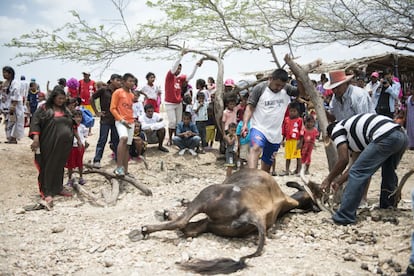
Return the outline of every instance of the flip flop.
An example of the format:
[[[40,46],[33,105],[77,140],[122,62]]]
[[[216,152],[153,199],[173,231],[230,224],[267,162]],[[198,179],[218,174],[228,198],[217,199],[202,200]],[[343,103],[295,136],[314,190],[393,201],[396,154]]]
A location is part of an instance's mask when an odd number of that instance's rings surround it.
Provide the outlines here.
[[[43,207],[49,211],[51,211],[53,208],[53,201],[48,202],[45,200],[41,200],[40,199],[39,204],[43,205]]]
[[[27,211],[33,211],[45,209],[45,206],[44,205],[40,203],[35,203],[37,204],[28,205],[23,207],[24,210]]]

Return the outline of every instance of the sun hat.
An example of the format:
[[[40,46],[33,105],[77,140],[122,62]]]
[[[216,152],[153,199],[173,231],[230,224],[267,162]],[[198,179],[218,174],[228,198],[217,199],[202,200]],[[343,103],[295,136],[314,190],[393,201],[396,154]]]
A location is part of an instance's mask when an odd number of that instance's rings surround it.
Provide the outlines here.
[[[235,86],[235,83],[233,79],[226,79],[225,83],[224,81],[224,86],[228,86],[233,87]]]
[[[340,85],[349,81],[353,78],[353,75],[346,75],[344,70],[337,70],[329,72],[329,77],[330,81],[324,84],[323,87],[325,89],[333,89]]]
[[[371,75],[371,77],[379,78],[379,73],[377,72],[373,72]]]

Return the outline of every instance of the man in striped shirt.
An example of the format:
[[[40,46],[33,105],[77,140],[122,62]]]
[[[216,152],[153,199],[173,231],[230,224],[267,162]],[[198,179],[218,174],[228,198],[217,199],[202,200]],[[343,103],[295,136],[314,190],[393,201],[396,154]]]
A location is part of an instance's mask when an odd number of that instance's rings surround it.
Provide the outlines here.
[[[382,169],[382,175],[380,199],[380,208],[387,208],[395,206],[395,196],[389,197],[392,192],[396,189],[398,182],[398,178],[395,171],[408,145],[408,138],[399,125],[386,116],[374,114],[358,114],[344,120],[330,124],[327,129],[329,137],[333,140],[337,147],[338,155],[338,160],[329,174],[322,183],[321,190],[327,190],[331,187],[336,190],[339,186],[335,181],[336,177],[343,173],[349,161],[349,150],[360,155],[355,162],[344,174],[348,174],[348,183],[345,188],[341,201],[341,205],[339,209],[332,217],[335,223],[343,225],[351,224],[356,222],[356,211],[363,195],[365,187],[369,178],[381,167]]]

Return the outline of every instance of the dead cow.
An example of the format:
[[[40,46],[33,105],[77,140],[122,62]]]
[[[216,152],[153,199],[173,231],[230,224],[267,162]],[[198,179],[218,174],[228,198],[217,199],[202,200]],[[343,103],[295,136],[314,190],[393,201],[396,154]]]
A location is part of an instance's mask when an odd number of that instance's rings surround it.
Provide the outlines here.
[[[290,183],[290,186],[300,189],[291,196],[284,194],[272,176],[262,170],[252,169],[244,169],[233,174],[221,184],[208,186],[200,192],[194,200],[189,203],[187,209],[179,216],[168,222],[156,225],[146,225],[141,228],[141,232],[134,230],[136,234],[146,237],[151,233],[163,230],[180,230],[188,237],[194,237],[202,233],[210,232],[220,236],[231,237],[241,237],[256,231],[259,235],[258,249],[252,254],[242,257],[237,261],[226,258],[221,258],[209,261],[195,260],[186,263],[180,264],[182,268],[204,274],[231,273],[246,267],[245,259],[260,256],[264,246],[266,231],[275,223],[277,218],[295,208],[308,209],[314,209],[313,201],[307,192],[297,184]],[[207,217],[195,222],[189,222],[191,218],[200,213],[204,213]]]

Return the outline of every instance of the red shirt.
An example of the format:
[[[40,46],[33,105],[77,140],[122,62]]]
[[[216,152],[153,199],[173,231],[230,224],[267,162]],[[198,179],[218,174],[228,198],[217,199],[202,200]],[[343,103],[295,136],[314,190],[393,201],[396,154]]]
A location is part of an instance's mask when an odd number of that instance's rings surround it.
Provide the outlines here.
[[[165,81],[165,102],[172,103],[181,103],[182,99],[181,94],[181,89],[182,83],[186,80],[186,76],[185,75],[175,76],[170,69],[167,73]]]
[[[318,130],[314,127],[311,129],[310,130],[305,127],[304,126],[303,131],[304,143],[307,143],[314,144],[319,134]]]
[[[79,81],[79,89],[80,97],[82,100],[81,104],[84,105],[89,105],[91,96],[94,92],[96,92],[95,82],[93,80],[89,80],[89,82],[85,82],[83,79]]]
[[[291,119],[290,117],[285,117],[283,124],[282,133],[283,136],[288,140],[292,139],[299,140],[301,135],[303,132],[303,121],[301,117]]]
[[[68,88],[68,93],[71,98],[77,98],[78,96],[78,90],[75,88]]]

